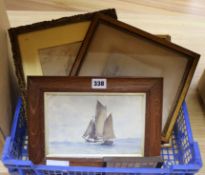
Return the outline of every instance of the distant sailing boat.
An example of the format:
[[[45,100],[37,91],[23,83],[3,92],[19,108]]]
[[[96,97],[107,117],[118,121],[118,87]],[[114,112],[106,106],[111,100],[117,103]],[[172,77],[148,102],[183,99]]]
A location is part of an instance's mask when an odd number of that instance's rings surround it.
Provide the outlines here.
[[[99,143],[107,145],[109,145],[113,144],[113,140],[115,137],[114,131],[113,128],[113,123],[112,114],[109,114],[108,118],[107,115],[107,111],[106,106],[105,106],[101,103],[98,101],[97,100],[96,108],[96,112],[95,116],[91,119],[85,132],[83,136],[82,137],[88,142],[95,143]]]

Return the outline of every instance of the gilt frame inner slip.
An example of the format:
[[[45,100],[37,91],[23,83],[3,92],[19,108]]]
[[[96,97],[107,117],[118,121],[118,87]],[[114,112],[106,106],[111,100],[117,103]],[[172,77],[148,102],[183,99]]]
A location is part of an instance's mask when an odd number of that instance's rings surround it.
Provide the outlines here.
[[[126,156],[136,157],[141,156],[160,156],[161,140],[161,125],[162,103],[163,78],[103,78],[103,81],[106,81],[106,86],[103,88],[97,88],[93,87],[93,80],[102,80],[102,78],[90,77],[43,77],[28,77],[28,123],[29,129],[28,133],[29,137],[29,158],[33,163],[38,164],[45,163],[46,159],[63,160],[68,160],[71,166],[104,166],[103,157],[110,157],[117,156],[121,157]],[[79,141],[78,138],[82,139],[82,134],[86,140],[88,128],[84,134],[86,127],[89,122],[91,115],[83,111],[88,109],[87,105],[88,106],[92,105],[92,98],[95,102],[96,97],[99,101],[93,103],[93,107],[89,109],[94,109],[95,104],[102,106],[102,109],[107,111],[108,117],[114,123],[112,131],[114,140],[113,147],[117,146],[118,151],[116,154],[116,150],[110,149],[106,148],[104,153],[103,148],[99,149],[94,149],[92,144],[92,150],[88,145],[92,140],[86,143],[86,149],[83,147],[77,151],[72,147],[72,143],[69,139],[70,144],[66,144],[66,150],[71,147],[72,152],[66,152],[62,148],[63,152],[58,151],[62,149],[53,149],[52,142],[49,142],[49,138],[60,140],[63,137],[62,132],[53,137],[49,137],[49,133],[53,136],[53,131],[60,132],[62,130],[55,121],[60,121],[68,120],[71,122],[62,122],[66,125],[75,121],[71,120],[72,116],[79,119],[79,126],[72,124],[68,129],[71,136],[73,126],[80,127],[78,131],[74,132],[72,139]],[[59,110],[58,106],[49,107],[49,104],[56,104],[49,100],[53,94],[56,95],[54,99],[63,98],[62,104],[57,101],[61,107],[65,106],[69,109],[64,120],[60,120],[59,118],[65,110],[60,109],[56,119],[55,117],[51,117],[55,112],[51,111],[55,109]],[[142,146],[133,147],[133,142],[130,139],[135,137],[130,137],[131,133],[135,135],[135,133],[139,134],[142,140],[138,142],[138,141],[134,139],[134,143],[137,143]],[[122,138],[129,138],[128,142],[122,142],[126,144],[130,143],[132,146],[128,149],[118,149],[121,144]],[[119,124],[122,120],[127,121],[129,126],[125,125],[124,129],[128,127],[132,128],[131,132],[124,133],[123,130],[122,124]],[[79,104],[77,98],[82,99],[87,99],[89,96],[89,103]],[[142,117],[141,127],[134,126],[140,123],[131,121],[140,117]],[[55,130],[52,130],[53,127],[47,127],[49,122],[54,120]],[[82,120],[77,117],[79,113],[83,115],[88,115],[89,119],[85,122],[86,116],[85,118],[80,115]],[[110,133],[109,136],[104,137],[108,139],[105,144],[112,144]],[[86,151],[82,153],[82,150],[87,150],[87,148],[91,149],[88,155]],[[129,117],[124,117],[127,111],[131,112],[130,113]],[[140,101],[135,103],[135,99],[142,99],[142,104]],[[63,129],[63,133],[69,137],[69,134],[65,134],[67,129]],[[84,127],[83,132],[79,132],[81,127]],[[70,105],[67,105],[66,100],[68,100]],[[107,132],[108,131],[103,131],[103,136]],[[92,115],[94,110],[90,110]],[[138,112],[133,112],[133,110],[137,110]],[[80,134],[76,136],[76,133],[82,133]],[[135,152],[130,153],[133,149]],[[135,104],[134,108],[131,104]],[[82,124],[83,120],[86,124]],[[116,138],[121,139],[116,141]],[[112,129],[108,128],[110,132]],[[78,105],[72,103],[78,103]],[[78,111],[73,113],[72,111]]]
[[[68,75],[71,67],[81,43],[84,38],[90,24],[91,19],[93,18],[96,13],[102,13],[111,17],[117,18],[116,14],[115,9],[108,9],[90,13],[77,15],[69,17],[66,17],[50,21],[46,21],[18,27],[9,29],[10,40],[12,45],[12,49],[18,82],[23,92],[26,88],[27,76],[38,75],[39,76],[46,75],[50,76],[51,75],[55,76],[60,75]],[[63,58],[60,62],[59,56]],[[48,59],[52,57],[52,61]],[[68,65],[66,67],[63,65]],[[45,69],[45,71],[42,70]]]
[[[70,76],[105,76],[112,77],[123,76],[146,77],[164,77],[163,104],[162,135],[162,141],[167,142],[171,136],[177,116],[190,84],[199,59],[200,55],[166,40],[160,39],[160,38],[142,30],[131,26],[119,21],[110,18],[103,15],[96,15],[92,22],[74,63],[71,72]]]

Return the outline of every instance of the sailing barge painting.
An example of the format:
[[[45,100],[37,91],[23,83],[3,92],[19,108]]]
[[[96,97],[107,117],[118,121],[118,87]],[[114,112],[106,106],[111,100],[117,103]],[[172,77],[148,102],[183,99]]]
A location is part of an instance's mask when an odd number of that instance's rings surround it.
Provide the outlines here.
[[[95,116],[91,119],[87,128],[83,136],[83,137],[87,142],[94,143],[98,143],[106,145],[111,145],[113,144],[113,140],[115,137],[114,131],[113,128],[113,120],[111,112],[107,117],[107,108],[103,104],[98,101],[97,102],[96,107],[96,111]]]
[[[68,92],[62,93],[56,92],[54,93],[50,92],[46,94],[45,113],[45,124],[46,146],[46,151],[47,157],[89,157],[87,158],[122,156],[143,156],[144,152],[145,110],[145,96],[142,94],[133,94],[109,93],[96,92],[94,93],[76,92],[72,93]]]

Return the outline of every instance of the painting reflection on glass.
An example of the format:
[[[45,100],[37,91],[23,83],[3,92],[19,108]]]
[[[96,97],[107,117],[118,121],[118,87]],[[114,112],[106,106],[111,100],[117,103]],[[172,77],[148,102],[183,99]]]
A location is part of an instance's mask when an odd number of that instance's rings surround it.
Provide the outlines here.
[[[45,94],[45,129],[46,157],[88,157],[121,156],[129,156],[138,157],[144,155],[145,116],[145,107],[146,95],[143,93],[95,93],[47,92]]]

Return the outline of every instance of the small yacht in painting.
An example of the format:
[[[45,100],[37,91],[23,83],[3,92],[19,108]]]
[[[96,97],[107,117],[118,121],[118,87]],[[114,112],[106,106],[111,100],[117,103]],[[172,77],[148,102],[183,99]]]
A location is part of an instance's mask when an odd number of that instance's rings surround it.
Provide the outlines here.
[[[109,114],[107,117],[107,108],[101,102],[97,101],[96,107],[96,111],[95,116],[91,119],[85,132],[83,136],[83,137],[87,142],[92,143],[106,145],[111,145],[113,144],[113,140],[115,137],[113,126],[113,121],[112,114]]]

